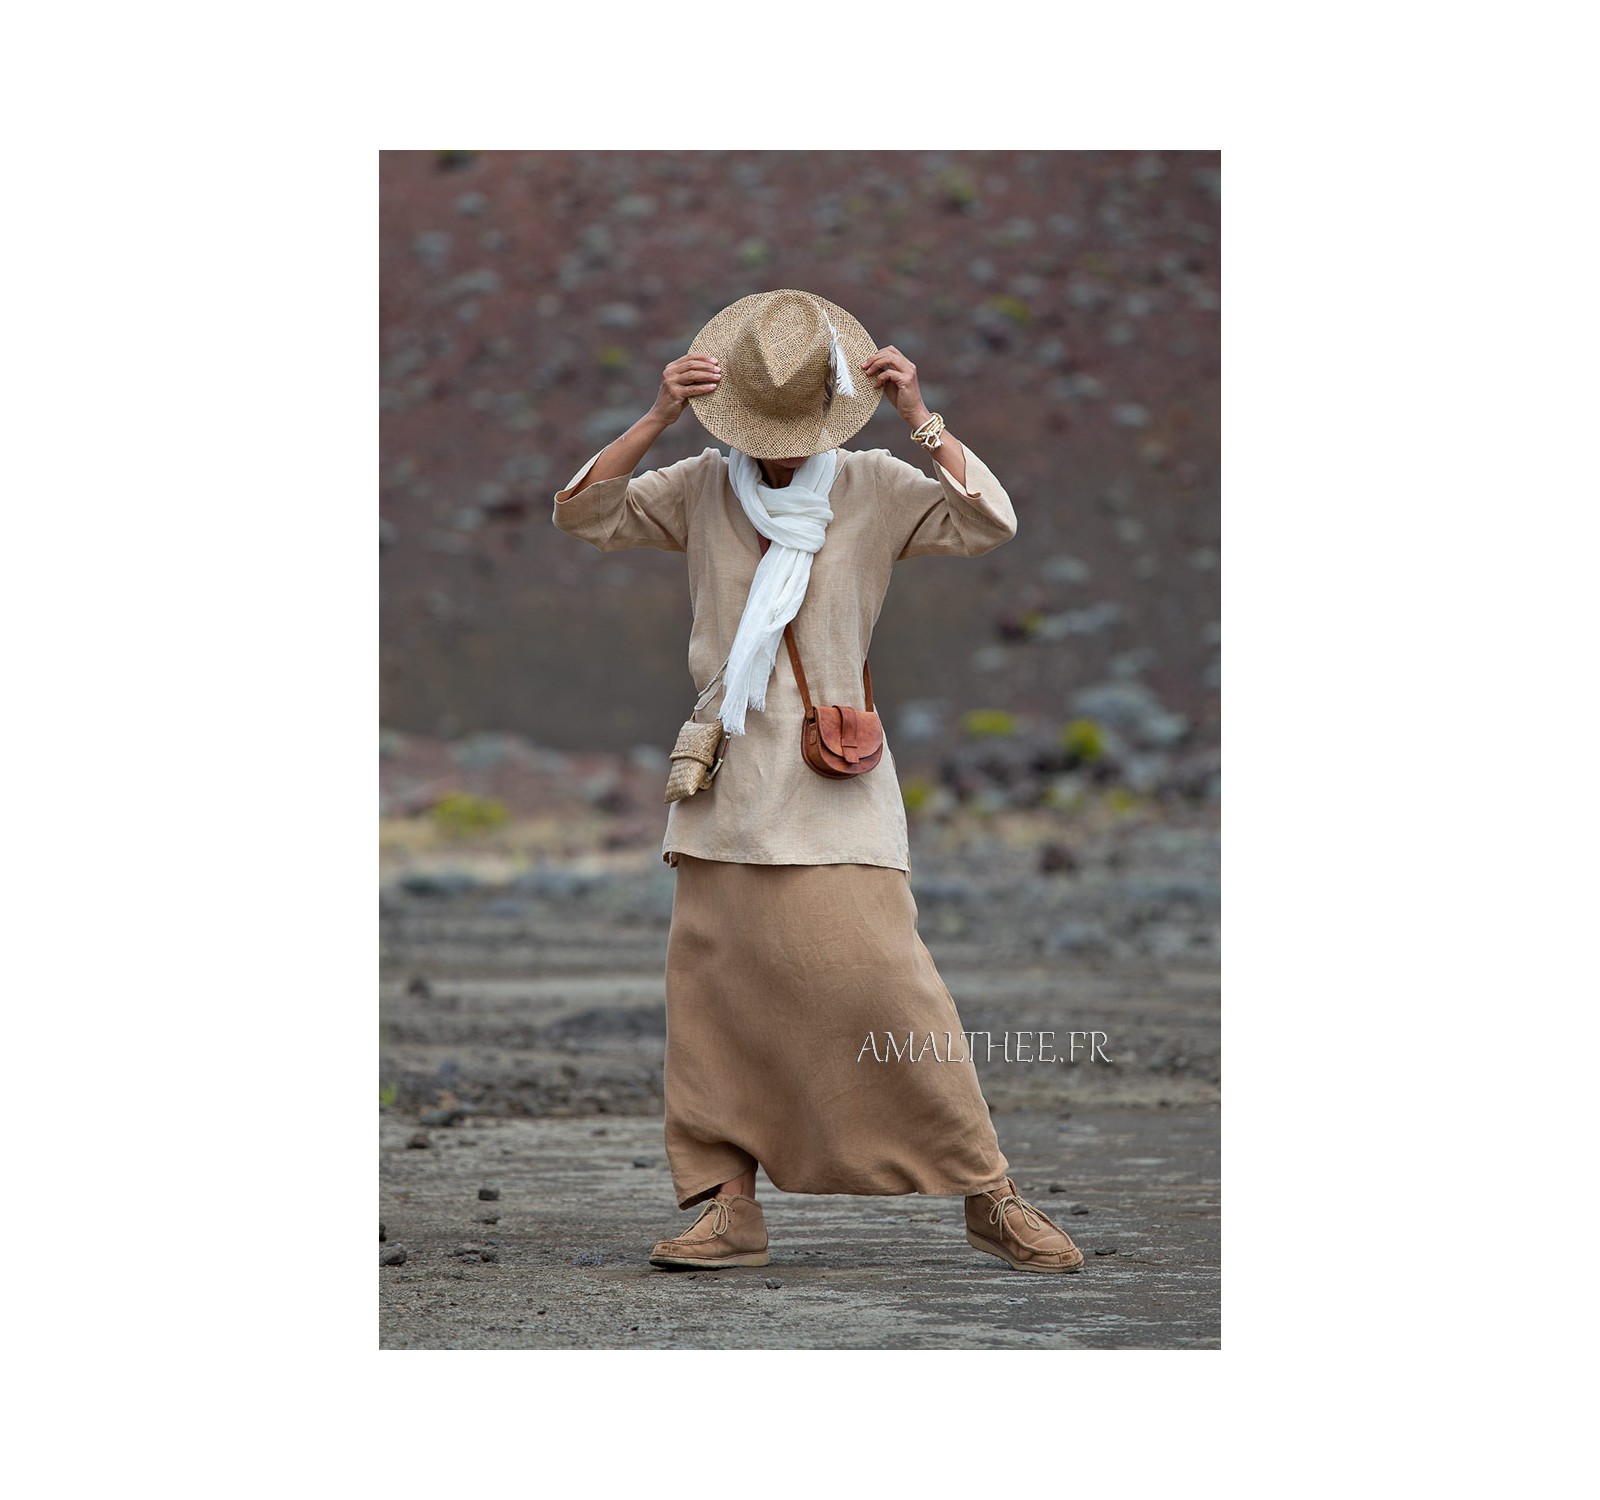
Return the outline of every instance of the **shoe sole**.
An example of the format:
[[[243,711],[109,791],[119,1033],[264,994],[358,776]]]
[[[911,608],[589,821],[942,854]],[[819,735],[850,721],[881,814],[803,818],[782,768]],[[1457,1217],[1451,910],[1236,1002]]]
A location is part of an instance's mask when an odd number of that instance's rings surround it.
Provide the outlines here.
[[[672,1256],[651,1256],[648,1263],[661,1268],[676,1269],[714,1270],[729,1267],[762,1267],[770,1264],[770,1254],[766,1250],[708,1259]]]
[[[1080,1251],[1078,1260],[1070,1264],[1049,1265],[1027,1262],[1018,1262],[997,1245],[979,1236],[969,1229],[965,1232],[968,1242],[973,1248],[1003,1260],[1015,1270],[1036,1273],[1072,1273],[1080,1270],[1085,1262]]]

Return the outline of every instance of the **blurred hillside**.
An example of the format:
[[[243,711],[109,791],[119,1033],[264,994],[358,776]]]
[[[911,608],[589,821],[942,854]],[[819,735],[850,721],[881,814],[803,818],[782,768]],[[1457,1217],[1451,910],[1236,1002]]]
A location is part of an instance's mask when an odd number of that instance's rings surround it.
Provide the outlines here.
[[[689,153],[384,152],[380,157],[382,700],[391,758],[415,735],[430,743],[499,731],[553,752],[665,750],[693,701],[686,659],[689,609],[683,558],[644,549],[604,556],[551,525],[552,495],[586,459],[648,409],[662,368],[716,310],[751,291],[802,286],[847,306],[881,344],[895,343],[919,365],[927,398],[1006,483],[1020,516],[1018,538],[981,560],[917,559],[899,566],[872,645],[873,681],[902,772],[939,774],[958,794],[1102,766],[1102,781],[1210,800],[1214,795],[1218,686],[1219,154],[1209,152]],[[646,461],[659,467],[713,443],[689,412]],[[853,444],[918,457],[886,404]],[[950,741],[970,710],[993,711],[981,734],[950,764]]]

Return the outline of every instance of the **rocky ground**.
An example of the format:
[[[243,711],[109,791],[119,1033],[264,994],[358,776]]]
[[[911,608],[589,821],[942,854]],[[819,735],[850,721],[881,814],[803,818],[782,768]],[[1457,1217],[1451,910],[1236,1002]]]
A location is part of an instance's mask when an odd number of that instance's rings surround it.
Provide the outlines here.
[[[1059,818],[957,815],[915,823],[912,862],[920,928],[970,1031],[1102,1030],[1109,1060],[1049,1065],[979,1059],[979,1073],[1015,1176],[1078,1239],[1090,1262],[1070,1278],[1028,1277],[980,1260],[961,1237],[959,1199],[807,1197],[761,1188],[775,1241],[768,1269],[669,1277],[644,1264],[651,1242],[690,1221],[675,1209],[660,1136],[664,958],[674,876],[651,847],[571,854],[546,824],[515,824],[488,843],[427,843],[410,824],[388,828],[382,901],[381,1186],[383,1347],[1214,1347],[1218,1342],[1218,903],[1216,822],[1131,809]]]

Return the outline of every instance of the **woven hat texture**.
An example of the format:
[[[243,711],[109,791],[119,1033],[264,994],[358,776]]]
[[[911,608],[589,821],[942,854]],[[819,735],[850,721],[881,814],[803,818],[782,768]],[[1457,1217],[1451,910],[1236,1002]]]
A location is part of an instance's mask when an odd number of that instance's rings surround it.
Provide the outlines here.
[[[689,353],[714,356],[721,362],[722,378],[716,391],[690,398],[696,417],[715,438],[756,458],[803,457],[825,452],[844,444],[869,421],[883,394],[860,367],[878,348],[859,322],[837,305],[803,290],[783,289],[746,296],[713,317],[692,340]],[[831,374],[829,322],[837,333],[857,395],[837,394]]]

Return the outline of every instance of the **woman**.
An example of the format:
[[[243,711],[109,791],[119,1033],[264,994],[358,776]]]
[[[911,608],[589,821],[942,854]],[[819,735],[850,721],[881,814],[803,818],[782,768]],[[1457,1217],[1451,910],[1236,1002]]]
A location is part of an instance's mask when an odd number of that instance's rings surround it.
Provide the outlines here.
[[[652,410],[596,456],[555,497],[554,524],[604,551],[643,545],[687,554],[693,615],[688,665],[703,699],[720,679],[719,702],[694,716],[725,725],[723,760],[708,788],[670,804],[662,856],[677,871],[666,975],[665,1141],[679,1207],[705,1206],[686,1232],[656,1244],[650,1263],[669,1269],[767,1265],[768,1237],[754,1177],[759,1164],[779,1190],[805,1193],[962,1195],[969,1243],[1023,1271],[1076,1271],[1084,1258],[1061,1228],[1018,1195],[993,1129],[954,1005],[917,930],[903,801],[888,740],[872,770],[836,779],[817,774],[801,756],[804,701],[783,636],[789,624],[812,702],[866,707],[866,650],[896,561],[927,555],[980,556],[1016,534],[1012,503],[992,474],[924,405],[915,367],[893,347],[880,349],[842,308],[806,292],[786,289],[745,298],[718,314],[666,370]],[[936,461],[933,479],[884,450],[845,450],[885,394]],[[654,441],[692,403],[703,426],[730,446],[633,477]]]

